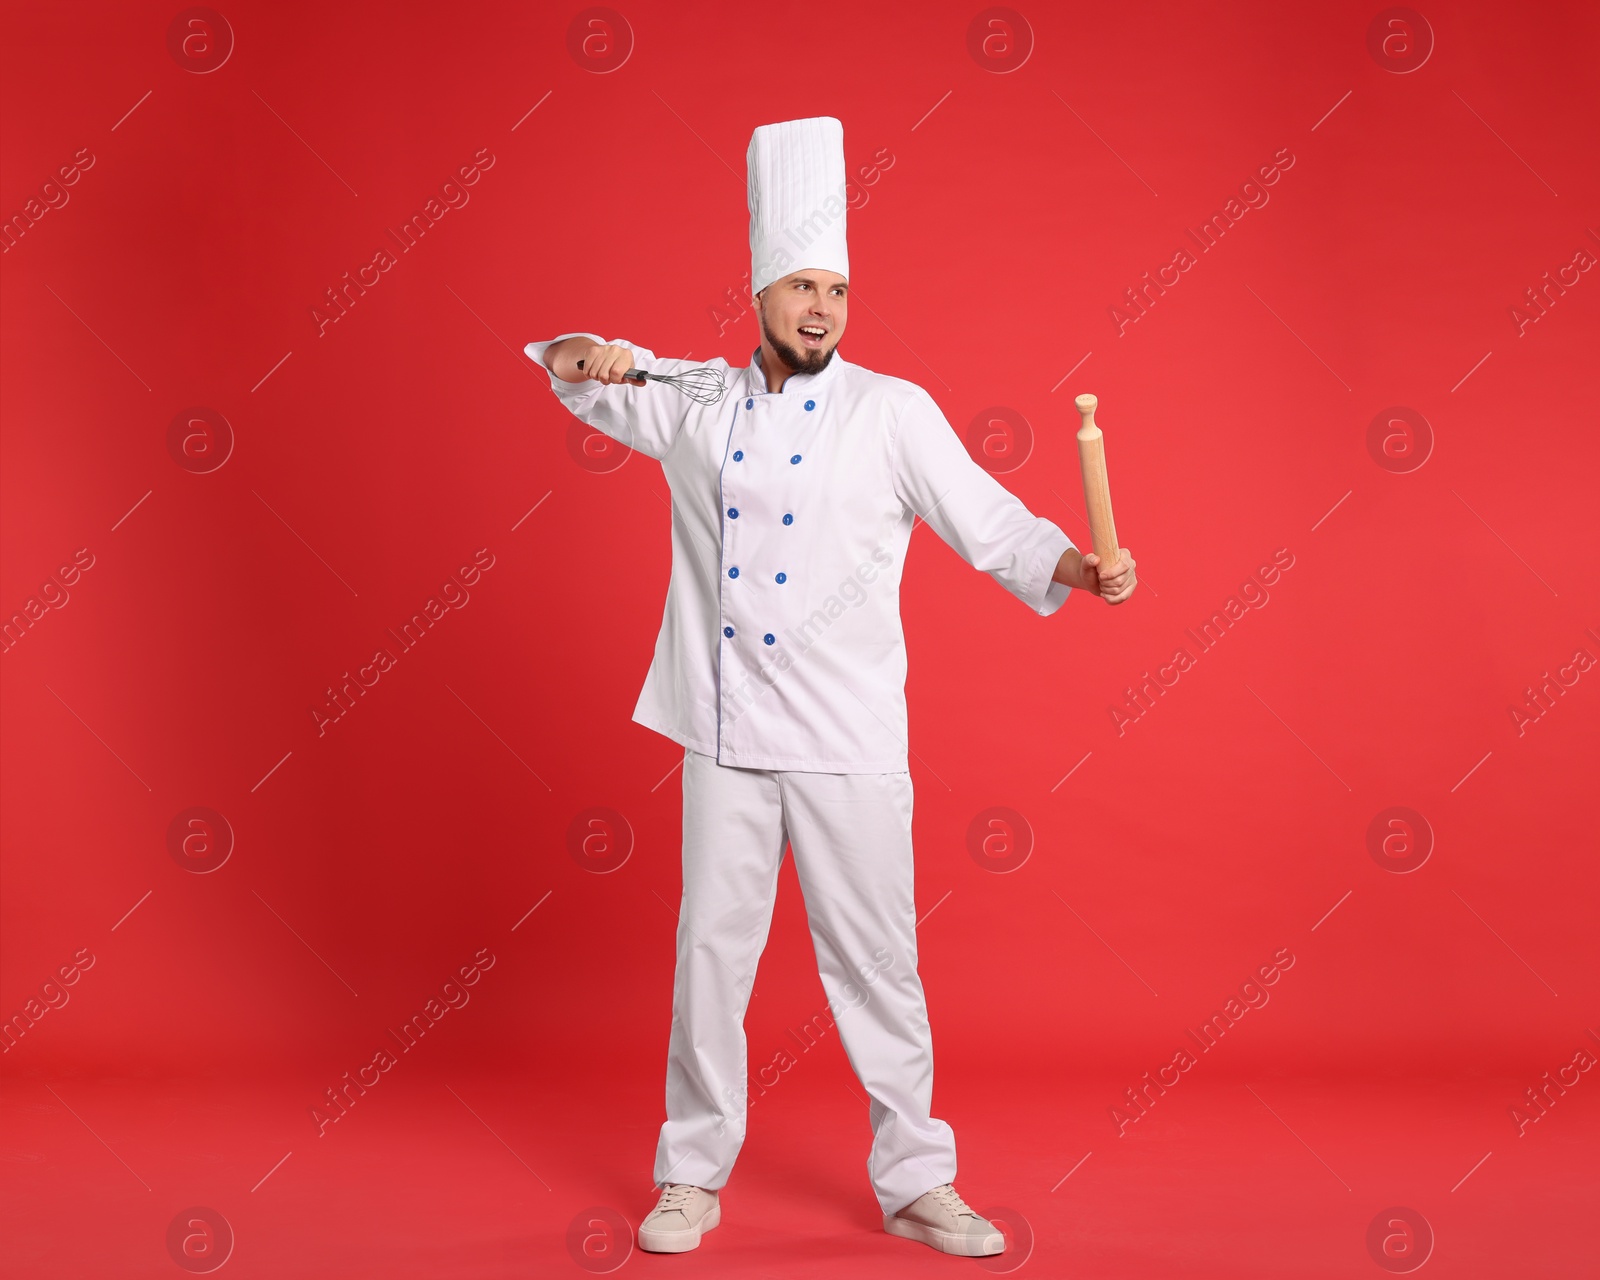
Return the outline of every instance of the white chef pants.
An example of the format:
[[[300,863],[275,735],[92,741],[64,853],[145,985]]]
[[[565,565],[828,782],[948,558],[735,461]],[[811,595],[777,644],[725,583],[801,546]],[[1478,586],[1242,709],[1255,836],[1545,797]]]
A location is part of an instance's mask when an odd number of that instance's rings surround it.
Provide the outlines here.
[[[854,774],[767,770],[722,766],[712,757],[686,748],[683,772],[683,876],[666,1089],[666,1111],[653,1168],[657,1187],[669,1181],[720,1189],[728,1178],[746,1133],[747,1045],[743,1023],[757,966],[767,939],[785,844],[792,846],[828,1010],[811,1026],[825,1030],[832,1019],[850,1064],[870,1099],[871,1148],[867,1171],[884,1213],[892,1213],[957,1175],[954,1136],[949,1124],[930,1115],[933,1067],[931,1034],[917,964],[911,827],[914,796],[909,772]]]

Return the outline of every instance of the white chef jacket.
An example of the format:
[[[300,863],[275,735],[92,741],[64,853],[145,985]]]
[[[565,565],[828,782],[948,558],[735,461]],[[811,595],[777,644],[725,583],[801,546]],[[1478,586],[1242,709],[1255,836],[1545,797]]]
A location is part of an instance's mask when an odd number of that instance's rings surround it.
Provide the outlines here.
[[[907,771],[906,651],[898,606],[902,567],[917,515],[960,555],[1041,616],[1057,611],[1071,590],[1051,577],[1070,540],[1052,521],[1036,516],[969,455],[932,397],[917,384],[851,364],[837,352],[818,374],[791,374],[778,394],[769,392],[756,349],[747,368],[732,368],[726,360],[662,359],[636,344],[610,339],[633,352],[633,366],[664,375],[706,365],[721,371],[730,390],[718,406],[703,406],[665,383],[568,383],[549,373],[553,392],[581,422],[660,462],[671,491],[672,560],[665,614],[633,720],[728,766],[847,773]],[[587,332],[526,344],[525,354],[541,366],[549,344]]]

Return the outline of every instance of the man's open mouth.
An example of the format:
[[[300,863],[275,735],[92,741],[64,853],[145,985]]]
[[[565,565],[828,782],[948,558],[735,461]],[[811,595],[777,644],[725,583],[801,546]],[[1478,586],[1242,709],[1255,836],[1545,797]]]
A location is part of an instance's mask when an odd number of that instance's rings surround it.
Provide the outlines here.
[[[826,338],[827,330],[821,326],[806,325],[799,327],[798,331],[803,342],[808,348],[820,348]]]

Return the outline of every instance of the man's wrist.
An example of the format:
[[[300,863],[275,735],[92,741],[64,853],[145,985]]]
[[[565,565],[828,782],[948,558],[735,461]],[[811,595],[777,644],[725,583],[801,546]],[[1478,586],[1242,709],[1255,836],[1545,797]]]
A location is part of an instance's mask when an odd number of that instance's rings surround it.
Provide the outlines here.
[[[544,352],[544,363],[551,373],[562,381],[574,383],[585,381],[587,376],[575,365],[578,350],[593,345],[592,340],[585,336],[573,336],[552,343]]]
[[[1051,581],[1063,583],[1074,589],[1093,590],[1084,571],[1081,552],[1076,547],[1068,547],[1058,561]]]

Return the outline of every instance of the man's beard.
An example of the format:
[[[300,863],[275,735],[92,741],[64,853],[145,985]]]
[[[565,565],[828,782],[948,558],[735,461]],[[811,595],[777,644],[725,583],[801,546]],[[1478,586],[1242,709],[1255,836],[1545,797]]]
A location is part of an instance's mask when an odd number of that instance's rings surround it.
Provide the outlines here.
[[[798,348],[779,339],[773,332],[767,323],[763,308],[758,315],[764,337],[791,373],[806,374],[817,374],[827,367],[837,347],[836,343],[825,350],[814,350]]]

